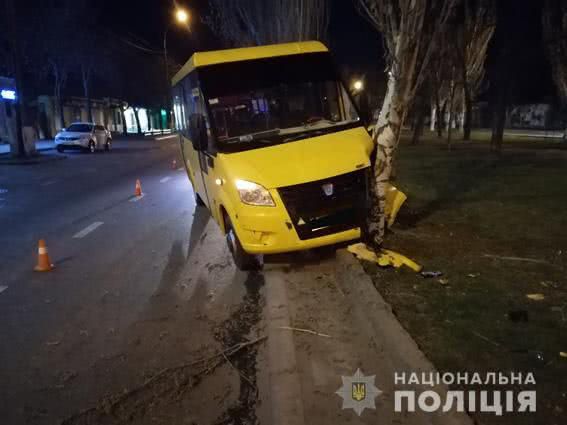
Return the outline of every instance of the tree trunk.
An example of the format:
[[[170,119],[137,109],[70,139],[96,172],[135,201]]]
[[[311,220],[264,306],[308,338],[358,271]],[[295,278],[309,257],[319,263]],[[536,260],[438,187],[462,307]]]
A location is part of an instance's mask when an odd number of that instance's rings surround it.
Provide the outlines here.
[[[436,126],[437,134],[438,138],[442,138],[443,134],[443,122],[444,106],[442,106],[439,97],[437,93],[436,96]]]
[[[139,112],[138,108],[133,108],[134,112],[137,129],[137,134],[141,136],[142,132],[139,117]]]
[[[125,116],[125,111],[123,107],[120,107],[120,111],[122,124],[122,133],[125,137],[127,134],[127,126]]]
[[[500,92],[497,96],[497,100],[495,106],[493,114],[492,134],[491,143],[491,150],[499,154],[501,153],[502,144],[505,125],[506,119],[506,97],[505,93]]]
[[[471,141],[472,117],[472,100],[468,84],[466,81],[463,83],[464,99],[464,109],[463,132],[463,140],[467,141]]]
[[[455,109],[454,105],[455,85],[454,80],[451,84],[450,96],[448,102],[449,111],[448,112],[448,117],[447,140],[447,146],[448,150],[451,150],[452,136],[453,131],[454,109]]]
[[[87,113],[87,119],[89,122],[93,122],[91,103],[90,95],[89,90],[89,78],[88,73],[89,72],[82,69],[82,83],[83,87],[84,97],[86,101]]]
[[[19,32],[16,26],[16,14],[15,5],[13,0],[6,0],[4,3],[4,9],[7,17],[6,22],[8,35],[7,40],[10,51],[14,69],[15,84],[16,94],[17,94],[14,106],[15,108],[16,132],[15,136],[16,138],[15,142],[16,152],[12,154],[17,157],[27,157],[22,131],[25,118],[25,104],[23,74],[21,59],[21,55],[19,39]]]
[[[425,117],[426,113],[424,104],[420,103],[418,106],[417,115],[415,122],[415,126],[413,134],[411,144],[415,145],[419,144],[420,138],[422,134],[425,121]]]
[[[371,189],[372,203],[367,225],[367,242],[376,248],[380,247],[383,241],[386,228],[385,212],[386,200],[386,194],[393,169],[393,160],[402,123],[403,114],[398,85],[394,77],[389,77],[387,91],[374,133],[376,144],[376,153],[373,168],[373,184]]]

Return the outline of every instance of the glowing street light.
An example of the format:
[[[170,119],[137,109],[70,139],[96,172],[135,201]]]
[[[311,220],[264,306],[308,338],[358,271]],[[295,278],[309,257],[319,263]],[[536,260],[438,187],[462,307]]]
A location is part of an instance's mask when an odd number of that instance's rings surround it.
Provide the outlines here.
[[[362,80],[356,80],[355,82],[354,80],[353,86],[354,90],[358,92],[362,91],[364,87]]]
[[[187,11],[183,9],[179,8],[181,9],[177,9],[175,14],[176,20],[180,23],[184,24],[188,22],[189,20],[189,15]]]

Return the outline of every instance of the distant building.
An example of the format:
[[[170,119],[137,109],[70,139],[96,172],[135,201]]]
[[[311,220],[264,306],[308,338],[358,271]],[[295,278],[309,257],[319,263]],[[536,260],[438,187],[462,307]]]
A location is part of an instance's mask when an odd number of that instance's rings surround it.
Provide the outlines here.
[[[15,121],[15,111],[14,102],[17,94],[16,92],[14,79],[3,77],[0,76],[0,143],[8,143],[14,139],[16,126]]]

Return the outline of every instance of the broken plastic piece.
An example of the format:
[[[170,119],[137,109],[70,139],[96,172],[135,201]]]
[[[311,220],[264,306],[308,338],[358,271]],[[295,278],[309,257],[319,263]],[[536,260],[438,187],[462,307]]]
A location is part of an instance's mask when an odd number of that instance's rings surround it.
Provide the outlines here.
[[[541,301],[545,299],[545,298],[544,294],[539,293],[536,293],[532,294],[527,294],[526,297],[531,300],[536,301]]]
[[[435,278],[443,276],[443,273],[440,271],[422,271],[421,274],[422,277],[427,278]]]
[[[386,249],[382,249],[377,253],[371,250],[363,243],[359,243],[348,246],[347,250],[352,253],[358,258],[367,261],[377,263],[379,266],[384,267],[393,266],[391,267],[399,268],[405,265],[417,273],[418,273],[422,270],[422,266],[403,255],[391,250]]]
[[[389,229],[394,223],[397,215],[403,203],[407,200],[407,196],[402,192],[392,185],[388,183],[388,187],[386,190],[386,203],[385,210],[387,225]]]

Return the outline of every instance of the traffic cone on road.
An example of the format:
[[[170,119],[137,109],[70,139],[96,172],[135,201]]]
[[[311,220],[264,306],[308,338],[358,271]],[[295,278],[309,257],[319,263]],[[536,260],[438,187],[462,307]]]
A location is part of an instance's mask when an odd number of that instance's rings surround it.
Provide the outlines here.
[[[171,165],[171,169],[175,170],[176,168],[177,170],[177,163],[176,159],[173,159]]]
[[[44,272],[51,271],[54,267],[50,260],[46,243],[42,238],[38,244],[38,263],[34,270],[40,272]]]
[[[139,179],[136,180],[135,192],[135,196],[139,197],[142,196],[142,192],[141,183]]]

